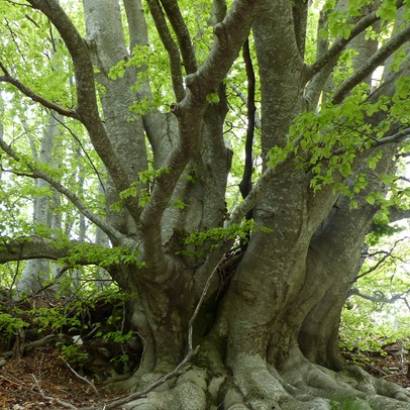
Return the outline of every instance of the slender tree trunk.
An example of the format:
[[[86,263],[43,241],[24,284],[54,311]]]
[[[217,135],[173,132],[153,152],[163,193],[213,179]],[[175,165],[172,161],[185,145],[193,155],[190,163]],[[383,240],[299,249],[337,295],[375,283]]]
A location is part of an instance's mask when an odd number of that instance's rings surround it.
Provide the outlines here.
[[[50,274],[51,274],[50,261],[42,259],[34,259],[27,262],[17,286],[18,291],[26,293],[35,292],[39,291],[44,285],[46,281],[51,279]],[[49,165],[53,165],[53,148],[54,140],[58,132],[58,123],[54,117],[50,116],[41,141],[40,151],[37,159],[42,163]],[[52,228],[50,217],[50,203],[51,199],[47,194],[33,198],[33,221],[34,225],[41,226],[48,228]],[[40,179],[36,179],[36,187],[41,188],[48,188],[48,183]]]

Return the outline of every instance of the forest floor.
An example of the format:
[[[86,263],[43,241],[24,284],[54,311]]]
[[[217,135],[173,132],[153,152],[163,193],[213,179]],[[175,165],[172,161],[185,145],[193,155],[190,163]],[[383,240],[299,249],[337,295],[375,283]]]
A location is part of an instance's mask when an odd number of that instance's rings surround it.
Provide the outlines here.
[[[51,409],[69,408],[68,404],[74,405],[72,408],[94,405],[110,397],[102,389],[97,387],[98,395],[92,385],[87,383],[72,372],[61,359],[57,350],[52,347],[42,347],[21,358],[12,358],[5,363],[0,370],[0,409],[24,410]]]
[[[69,408],[71,404],[73,409],[81,407],[96,405],[112,398],[112,394],[105,391],[103,386],[95,385],[88,379],[84,380],[70,370],[60,357],[58,352],[54,347],[44,346],[33,351],[21,358],[11,358],[0,368],[0,409],[23,410],[52,409],[60,409]],[[346,355],[348,359],[354,358],[355,362],[360,364],[368,371],[377,376],[410,388],[410,375],[407,369],[410,362],[410,356],[398,355],[394,348],[390,344],[383,355],[377,354],[363,354],[352,356],[350,353]]]

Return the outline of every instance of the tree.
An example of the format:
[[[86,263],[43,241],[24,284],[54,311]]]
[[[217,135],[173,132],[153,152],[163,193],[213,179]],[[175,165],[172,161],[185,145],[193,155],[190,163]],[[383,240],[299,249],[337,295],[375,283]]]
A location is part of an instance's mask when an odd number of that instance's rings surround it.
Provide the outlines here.
[[[50,270],[49,261],[40,259],[33,259],[28,261],[22,274],[22,278],[19,284],[19,290],[23,292],[37,291],[44,286],[43,282],[49,278]],[[43,136],[41,143],[40,152],[38,156],[35,146],[33,144],[33,157],[43,163],[50,164],[52,155],[53,144],[53,140],[57,131],[57,123],[55,119],[51,117]],[[42,225],[51,228],[52,220],[50,205],[51,200],[47,194],[42,195],[34,198],[33,211],[33,223]],[[49,185],[43,180],[39,179],[35,181],[39,189]]]
[[[343,363],[337,344],[341,310],[361,266],[364,240],[376,222],[387,224],[389,215],[398,218],[409,213],[400,202],[408,192],[399,188],[393,175],[409,135],[410,62],[405,44],[410,38],[408,2],[324,1],[319,19],[316,2],[281,0],[234,0],[228,8],[224,0],[189,2],[170,0],[147,0],[148,15],[137,0],[106,1],[84,0],[83,14],[53,0],[28,0],[26,5],[4,0],[0,8],[16,22],[16,34],[11,27],[0,63],[8,93],[21,93],[44,109],[66,117],[66,123],[86,131],[85,144],[92,144],[93,171],[104,187],[104,211],[91,201],[87,201],[45,167],[2,138],[0,145],[13,172],[45,180],[98,229],[108,236],[112,246],[84,243],[62,235],[12,233],[1,236],[0,263],[38,258],[62,261],[68,267],[91,264],[104,268],[128,295],[128,320],[145,342],[139,369],[126,385],[133,391],[166,382],[166,389],[128,396],[129,408],[224,409],[331,409],[349,401],[360,408],[407,409],[410,399],[405,390]],[[58,38],[58,73],[52,75],[40,65],[33,81],[24,71],[24,50],[32,50],[26,39],[43,43],[47,32]],[[242,99],[246,105],[245,129],[238,131],[242,142],[229,149],[223,136],[240,126]],[[372,89],[372,73],[384,65],[383,81]],[[236,200],[229,190],[229,180],[239,186],[243,200]],[[73,76],[73,81],[54,82],[51,88],[44,79]],[[81,19],[85,19],[86,35],[82,35]],[[189,361],[192,367],[180,372]],[[244,65],[238,57],[242,49]]]

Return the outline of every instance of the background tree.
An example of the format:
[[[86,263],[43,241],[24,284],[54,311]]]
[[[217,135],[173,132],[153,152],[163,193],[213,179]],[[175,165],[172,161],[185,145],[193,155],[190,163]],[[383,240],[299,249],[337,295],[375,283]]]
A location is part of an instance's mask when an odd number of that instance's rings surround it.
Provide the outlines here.
[[[141,399],[138,393],[127,398],[129,408],[203,409],[222,405],[226,409],[328,409],[347,400],[367,409],[407,409],[410,401],[408,393],[397,386],[374,378],[357,368],[345,367],[337,346],[341,310],[361,266],[364,241],[374,224],[406,216],[403,190],[394,176],[400,156],[408,147],[410,64],[405,44],[410,38],[408,2],[329,1],[319,2],[280,0],[235,0],[227,7],[224,1],[178,2],[174,0],[146,0],[147,14],[138,0],[110,1],[85,0],[83,13],[55,0],[29,0],[26,5],[3,0],[0,11],[15,25],[2,27],[6,39],[0,55],[7,101],[4,125],[16,118],[13,108],[21,94],[44,109],[64,116],[69,136],[74,127],[80,129],[78,141],[95,176],[89,178],[89,187],[101,183],[104,199],[96,189],[85,194],[86,180],[73,185],[67,169],[60,177],[54,169],[31,158],[13,138],[13,127],[5,127],[5,138],[0,140],[6,164],[12,173],[44,180],[65,198],[73,208],[110,239],[111,246],[78,242],[78,237],[62,232],[32,232],[28,226],[8,224],[0,249],[0,262],[36,259],[58,260],[67,267],[91,264],[105,268],[128,296],[127,321],[143,338],[144,348],[139,369],[126,385],[131,389],[143,388],[163,375],[168,387]],[[49,34],[57,37],[59,64],[56,71],[44,55]],[[373,88],[372,72],[384,65],[382,81]],[[231,183],[240,187],[241,202],[230,189]],[[192,367],[181,376],[178,371],[192,358]],[[36,62],[32,71],[24,59]],[[238,57],[243,48],[243,64]],[[117,409],[121,402],[108,405]]]

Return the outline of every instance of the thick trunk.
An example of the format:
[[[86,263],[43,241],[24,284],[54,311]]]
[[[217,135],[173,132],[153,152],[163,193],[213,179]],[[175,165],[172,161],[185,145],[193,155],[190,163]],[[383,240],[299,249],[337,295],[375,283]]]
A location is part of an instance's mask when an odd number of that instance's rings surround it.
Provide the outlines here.
[[[159,374],[168,372],[172,370],[182,358],[185,346],[183,326],[179,311],[171,306],[168,295],[163,292],[153,292],[156,296],[148,296],[140,292],[138,301],[134,296],[129,303],[129,308],[132,313],[130,317],[130,324],[137,329],[143,340],[145,349],[143,354],[141,368],[138,374],[143,376],[152,373]]]
[[[304,316],[299,336],[299,340],[302,350],[308,358],[315,362],[332,368],[340,365],[335,352],[340,314],[346,298],[347,292],[361,263],[361,245],[370,226],[375,211],[369,207],[355,211],[350,210],[348,202],[335,209],[323,231],[316,236],[310,246],[307,268],[308,285],[301,296],[304,301],[303,308]]]
[[[222,399],[225,409],[331,409],[330,399],[340,402],[349,399],[373,409],[407,409],[408,402],[401,403],[397,398],[408,400],[402,390],[374,380],[370,376],[356,370],[354,374],[331,372],[329,368],[340,369],[341,363],[337,347],[338,325],[346,294],[361,263],[361,244],[370,226],[376,209],[360,198],[358,209],[351,209],[349,201],[340,199],[334,207],[335,197],[325,190],[313,197],[303,180],[289,188],[289,181],[296,181],[302,176],[288,164],[283,164],[280,171],[281,178],[271,181],[278,208],[272,206],[267,195],[265,205],[258,207],[255,214],[257,222],[271,228],[271,232],[256,232],[251,236],[249,244],[228,288],[217,308],[208,312],[208,323],[214,324],[206,335],[198,340],[202,347],[195,369],[197,378],[193,388],[200,397],[209,394],[208,405]],[[189,286],[180,284],[190,275],[174,275],[173,291],[168,284],[141,289],[142,313],[149,338],[147,357],[151,357],[149,374],[156,374],[172,367],[180,360],[187,348],[186,326],[189,316],[186,306],[192,306],[190,298],[180,295],[175,299],[175,289],[190,291]],[[394,147],[388,147],[374,174],[368,174],[369,184],[362,198],[370,192],[383,189],[378,174],[391,172]],[[167,398],[155,392],[148,401],[153,409],[161,408],[157,401],[177,400],[180,409],[205,408],[202,400],[197,407],[184,407],[174,394],[180,388],[179,379],[176,384],[170,383]],[[178,307],[174,300],[185,301]],[[390,399],[378,397],[386,394]],[[372,403],[370,407],[363,400]]]
[[[363,203],[355,212],[328,187],[314,195],[309,186],[310,176],[290,159],[280,165],[265,186],[253,211],[256,227],[232,278],[220,294],[217,290],[206,301],[208,311],[195,322],[197,341],[202,347],[190,371],[170,381],[166,387],[152,393],[128,407],[148,410],[159,409],[201,410],[206,408],[243,409],[332,409],[331,398],[341,402],[345,397],[363,399],[363,391],[382,394],[386,392],[367,375],[363,384],[327,369],[339,367],[337,339],[340,315],[350,283],[360,264],[360,248],[376,210]],[[184,248],[183,240],[189,233],[222,226],[224,220],[226,183],[230,165],[230,154],[224,145],[223,132],[226,110],[224,89],[219,90],[220,103],[206,107],[197,122],[202,125],[197,149],[187,163],[160,222],[162,237],[167,258],[166,271],[156,275],[141,269],[138,274],[128,267],[122,267],[111,275],[129,295],[129,322],[145,343],[139,370],[130,382],[135,389],[148,384],[161,375],[173,370],[187,352],[188,326],[198,295],[198,287],[193,293],[194,281],[201,284],[207,279],[196,277],[205,256],[186,257],[177,252]],[[108,74],[114,65],[129,57],[122,30],[120,9],[117,2],[106,2],[102,5],[95,0],[85,0],[87,29],[100,72],[98,80],[106,89],[101,98],[107,130],[116,152],[122,158],[130,181],[136,181],[138,173],[147,167],[144,135],[145,131],[151,144],[156,169],[162,165],[170,150],[178,144],[177,121],[173,116],[156,113],[130,117],[129,106],[141,97],[150,97],[149,84],[144,83],[138,95],[131,91],[138,72],[128,68],[122,76],[113,80]],[[305,107],[303,95],[306,80],[303,60],[307,5],[279,0],[275,2],[265,1],[253,29],[258,60],[262,102],[261,141],[264,170],[268,168],[269,151],[276,145],[286,146],[290,123]],[[124,1],[129,27],[134,27],[130,40],[132,45],[145,43],[147,37],[139,2]],[[122,232],[135,237],[135,223],[124,211],[115,223]],[[406,409],[409,405],[392,400],[383,408],[375,398],[374,408]],[[358,56],[368,59],[364,51],[371,50],[365,45]],[[356,40],[355,47],[359,49],[364,40],[363,36]],[[392,155],[391,151],[384,165],[387,170]],[[114,192],[112,202],[116,201],[118,193]]]
[[[281,368],[273,366],[268,351],[263,352],[263,346],[267,345],[272,328],[278,329],[277,321],[266,323],[259,319],[258,314],[266,318],[265,304],[260,304],[258,299],[253,299],[253,305],[259,305],[259,309],[252,309],[250,303],[243,303],[240,309],[222,307],[223,319],[236,323],[225,323],[225,329],[220,318],[214,328],[203,338],[199,339],[200,349],[190,368],[172,378],[161,388],[150,393],[146,397],[127,404],[125,408],[153,410],[167,409],[184,410],[201,410],[222,408],[226,410],[258,410],[262,409],[291,410],[332,410],[338,403],[342,406],[350,403],[360,409],[388,409],[403,410],[408,409],[410,399],[403,390],[388,383],[379,382],[363,372],[355,368],[348,372],[337,373],[317,365],[302,354],[296,343],[289,346],[288,359]],[[172,302],[169,293],[160,292],[157,287],[142,290],[134,299],[132,319],[146,345],[140,367],[133,378],[125,386],[138,391],[175,368],[186,352],[187,344],[186,314],[181,312]],[[283,321],[281,340],[285,337],[295,340],[290,331],[294,324]],[[315,303],[322,303],[325,297],[321,298],[314,296]],[[248,273],[257,273],[251,269]],[[226,299],[222,304],[228,304]],[[227,299],[232,298],[228,293]]]

